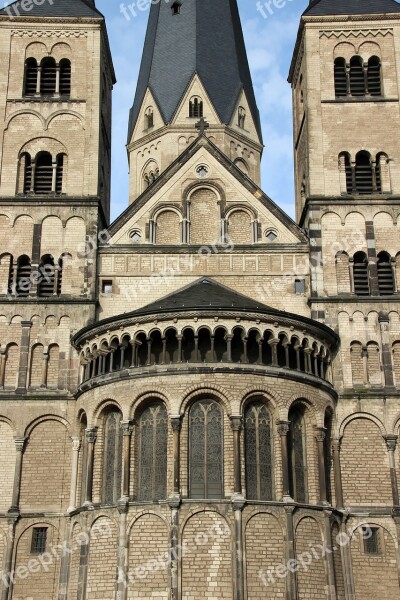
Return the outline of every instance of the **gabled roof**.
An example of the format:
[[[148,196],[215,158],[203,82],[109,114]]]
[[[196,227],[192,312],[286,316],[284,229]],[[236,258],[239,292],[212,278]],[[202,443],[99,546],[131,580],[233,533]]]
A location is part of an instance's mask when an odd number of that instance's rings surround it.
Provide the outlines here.
[[[164,1],[152,3],[134,104],[130,112],[128,139],[129,144],[146,91],[150,89],[159,107],[165,123],[170,123],[194,75],[198,75],[222,122],[226,124],[231,123],[240,93],[244,89],[260,140],[262,140],[261,125],[250,73],[237,4],[237,0],[182,0],[180,14],[174,16],[170,3]]]
[[[53,0],[52,2],[46,0],[40,4],[33,2],[29,4],[29,9],[22,9],[20,0],[19,0],[0,10],[0,16],[8,16],[12,15],[13,20],[19,16],[28,17],[69,17],[104,18],[102,14],[97,10],[94,0]]]
[[[201,134],[191,145],[187,147],[181,155],[156,179],[154,183],[147,188],[109,227],[109,231],[112,237],[119,231],[130,218],[136,214],[173,175],[180,170],[185,163],[197,152],[200,147],[206,148],[214,158],[220,162],[254,197],[254,202],[260,202],[289,230],[301,241],[307,242],[307,238],[302,229],[247,176],[204,134]]]
[[[203,278],[169,295],[143,307],[134,312],[147,313],[155,313],[179,309],[195,309],[210,308],[224,310],[224,309],[259,310],[271,311],[273,309],[265,305],[235,291],[208,278]]]
[[[312,0],[309,6],[303,14],[309,16],[349,15],[370,14],[400,13],[400,4],[395,0]]]

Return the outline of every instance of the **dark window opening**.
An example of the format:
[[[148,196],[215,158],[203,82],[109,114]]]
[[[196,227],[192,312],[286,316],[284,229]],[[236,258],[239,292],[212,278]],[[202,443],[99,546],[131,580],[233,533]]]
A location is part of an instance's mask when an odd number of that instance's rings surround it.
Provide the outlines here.
[[[46,152],[41,152],[36,156],[35,173],[35,182],[34,189],[35,193],[40,194],[50,194],[52,191],[52,182],[53,174],[52,157],[50,153]]]
[[[138,432],[137,457],[139,464],[137,482],[137,497],[139,501],[157,501],[165,499],[167,495],[167,456],[168,434],[168,415],[165,407],[160,401],[147,407],[140,416],[138,423]]]
[[[148,129],[152,128],[154,125],[154,114],[152,110],[150,109],[147,110],[145,117],[145,128]]]
[[[54,295],[55,291],[55,266],[53,257],[50,255],[45,255],[42,259],[39,267],[38,278],[38,297],[50,297]]]
[[[24,96],[33,96],[36,94],[37,84],[38,71],[38,67],[36,59],[32,58],[27,58],[25,65],[25,75]]]
[[[62,59],[59,64],[60,72],[60,96],[70,96],[71,90],[71,62],[67,59]]]
[[[346,183],[346,193],[349,194],[353,193],[353,184],[352,169],[350,157],[348,153],[344,153],[340,155],[340,161],[344,162],[345,175]]]
[[[373,187],[373,173],[371,161],[371,157],[369,153],[364,151],[362,151],[357,154],[356,159],[356,170],[355,174],[356,184],[356,190],[358,194],[372,194],[374,190]]]
[[[369,266],[367,257],[364,252],[359,252],[354,255],[353,277],[354,275],[354,291],[356,295],[361,296],[370,296],[369,275]]]
[[[45,96],[49,96],[54,94],[56,90],[56,63],[54,59],[49,57],[50,58],[44,58],[41,63],[41,74],[40,93]]]
[[[347,97],[347,82],[346,67],[346,63],[344,58],[336,58],[334,65],[334,73],[335,93],[336,97]]]
[[[110,280],[103,280],[101,286],[101,290],[103,294],[112,294],[113,292],[113,282]]]
[[[368,64],[368,91],[371,96],[381,96],[381,65],[379,57],[374,56],[369,59]]]
[[[28,297],[31,285],[31,260],[26,255],[19,257],[17,264],[16,289],[16,293],[17,297]]]
[[[305,503],[307,499],[306,468],[306,452],[304,410],[300,407],[296,407],[289,412],[290,427],[288,437],[288,454],[289,464],[290,486],[290,495],[296,502]]]
[[[382,296],[387,296],[395,294],[395,287],[394,272],[390,255],[385,252],[381,252],[378,256],[377,266],[378,276],[378,280],[379,294]]]
[[[32,181],[32,164],[31,157],[28,153],[24,153],[21,157],[21,159],[24,171],[23,178],[23,194],[27,194],[31,191]]]
[[[351,95],[356,97],[360,97],[365,96],[365,86],[364,69],[362,59],[359,57],[353,57],[350,62],[350,87]]]
[[[61,194],[63,190],[63,184],[64,162],[64,156],[63,154],[59,154],[56,159],[56,180],[55,191],[57,194]]]
[[[34,527],[33,530],[32,535],[31,550],[31,554],[42,554],[46,551],[47,539],[48,528],[44,527]]]
[[[364,544],[364,550],[365,554],[374,555],[381,555],[380,532],[378,528],[373,528],[367,527],[369,528],[363,528]]]
[[[178,15],[181,13],[181,9],[182,5],[181,2],[174,2],[172,6],[171,5],[172,14],[174,15]]]
[[[299,295],[304,294],[306,290],[305,280],[303,279],[299,279],[295,281],[295,293]]]
[[[245,411],[245,444],[246,484],[247,498],[251,500],[269,501],[273,499],[273,480],[272,439],[271,416],[265,405],[259,400],[248,405]]]
[[[189,103],[189,117],[192,118],[201,118],[204,116],[203,113],[203,103],[201,99],[199,98],[193,98]]]
[[[122,470],[122,434],[120,425],[122,417],[120,411],[112,410],[107,416],[105,420],[104,468],[103,475],[103,502],[106,504],[114,504],[121,496]]]
[[[246,112],[244,108],[242,107],[240,107],[238,111],[238,126],[242,129],[246,128],[245,127],[246,116]]]

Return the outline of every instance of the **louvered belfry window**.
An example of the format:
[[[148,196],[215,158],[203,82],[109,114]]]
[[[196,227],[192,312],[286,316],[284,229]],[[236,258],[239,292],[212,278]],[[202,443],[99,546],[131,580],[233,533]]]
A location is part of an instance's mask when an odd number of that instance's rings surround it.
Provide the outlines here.
[[[290,496],[297,502],[305,503],[307,499],[306,468],[306,454],[305,431],[305,423],[302,407],[296,407],[289,412],[290,428],[288,438],[288,454],[289,464],[290,486]]]
[[[60,74],[60,81],[59,85],[60,87],[59,91],[61,96],[70,96],[71,90],[71,62],[67,59],[62,59],[59,64]]]
[[[53,296],[54,292],[55,282],[55,269],[54,260],[51,255],[45,255],[42,259],[41,263],[39,267],[38,289],[38,293],[39,297],[48,297]]]
[[[335,93],[336,97],[347,97],[347,85],[346,66],[346,62],[344,58],[336,58],[334,65],[334,73]]]
[[[381,96],[381,66],[380,59],[375,56],[369,59],[368,64],[368,91],[371,96]]]
[[[373,183],[373,170],[371,162],[371,157],[369,153],[364,151],[362,151],[357,154],[356,159],[356,170],[355,174],[356,184],[356,189],[357,193],[362,194],[372,194],[374,190]]]
[[[156,402],[146,407],[138,419],[137,458],[138,469],[137,484],[137,499],[140,501],[158,501],[167,498],[167,456],[168,434],[168,417],[166,408],[162,402]]]
[[[16,295],[19,297],[28,297],[31,284],[31,262],[29,257],[25,255],[19,257],[17,264],[16,289]]]
[[[63,190],[63,184],[64,162],[64,155],[60,153],[57,157],[56,162],[56,182],[55,191],[57,194],[61,194]]]
[[[56,63],[54,59],[55,58],[47,57],[42,60],[41,65],[41,76],[40,91],[41,95],[48,96],[53,95],[56,91]]]
[[[189,101],[189,117],[194,118],[201,118],[204,116],[203,113],[203,103],[201,99],[197,97],[194,98]]]
[[[32,179],[32,164],[31,157],[28,153],[24,153],[21,157],[21,162],[20,163],[24,173],[23,178],[23,193],[26,194],[31,191]]]
[[[36,59],[32,58],[27,58],[25,66],[25,75],[24,96],[32,96],[36,95],[37,87],[38,67]]]
[[[367,257],[364,252],[359,252],[354,255],[353,278],[354,276],[354,291],[356,295],[361,296],[370,296],[369,273],[369,266]]]
[[[350,91],[352,96],[365,96],[365,83],[363,63],[361,57],[353,57],[350,62]]]
[[[223,495],[223,417],[221,409],[217,402],[210,400],[202,400],[196,402],[192,407],[189,414],[189,465],[190,497],[194,499],[221,499]]]
[[[110,411],[105,420],[104,434],[104,457],[103,480],[103,502],[106,504],[115,504],[121,495],[122,469],[122,434],[120,425],[121,421],[121,413],[116,410]]]
[[[378,256],[377,266],[378,276],[378,280],[379,294],[382,296],[389,296],[395,294],[395,287],[394,272],[390,255],[386,252],[381,252]]]
[[[50,194],[52,190],[53,173],[52,158],[51,154],[47,152],[41,152],[36,156],[35,167],[35,182],[34,189],[35,193],[40,194]]]
[[[271,416],[264,403],[260,401],[254,401],[247,406],[245,412],[245,451],[246,481],[247,499],[265,501],[273,500],[273,481],[272,477],[273,469],[272,451]]]

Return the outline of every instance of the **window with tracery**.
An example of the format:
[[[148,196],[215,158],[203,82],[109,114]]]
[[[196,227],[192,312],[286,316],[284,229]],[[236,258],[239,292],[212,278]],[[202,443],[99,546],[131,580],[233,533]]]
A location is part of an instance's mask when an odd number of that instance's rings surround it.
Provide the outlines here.
[[[166,409],[162,402],[157,402],[145,408],[138,420],[137,443],[137,499],[140,501],[158,501],[166,498],[167,494],[167,455],[168,433],[168,417]]]
[[[195,402],[192,407],[189,414],[189,494],[192,499],[221,499],[223,495],[223,415],[220,406],[213,400],[206,399]]]
[[[288,437],[288,455],[289,465],[290,493],[291,497],[297,502],[303,503],[307,502],[306,464],[306,445],[304,412],[301,407],[296,407],[289,412],[290,427]]]
[[[104,430],[104,457],[103,480],[103,502],[106,504],[115,504],[121,496],[122,468],[122,434],[120,425],[122,416],[120,412],[116,410],[112,410],[107,415],[105,419]]]
[[[254,401],[247,406],[245,412],[245,450],[246,482],[247,498],[251,500],[259,500],[264,501],[273,500],[273,478],[272,439],[271,416],[265,404],[260,401]]]
[[[204,116],[203,111],[203,101],[198,97],[194,97],[190,100],[189,105],[189,117],[192,118],[201,118]]]

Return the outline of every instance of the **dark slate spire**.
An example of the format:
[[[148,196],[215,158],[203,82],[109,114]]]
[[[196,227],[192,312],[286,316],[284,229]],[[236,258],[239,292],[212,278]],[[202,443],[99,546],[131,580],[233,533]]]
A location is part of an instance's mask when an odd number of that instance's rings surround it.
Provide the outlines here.
[[[347,15],[372,14],[400,13],[400,4],[395,0],[311,0],[310,5],[303,15],[312,16]]]
[[[129,143],[147,88],[151,89],[165,122],[169,123],[179,105],[186,90],[194,75],[198,74],[222,122],[227,124],[231,122],[239,95],[244,87],[258,134],[261,140],[261,126],[249,68],[237,4],[237,0],[181,0],[180,14],[174,16],[171,3],[162,0],[151,6],[149,21],[135,99],[130,114],[128,137]]]
[[[76,17],[97,18],[104,18],[102,14],[96,9],[94,0],[59,0],[45,1],[40,5],[33,2],[29,5],[29,9],[23,9],[19,0],[15,1],[7,7],[0,10],[0,16],[8,16],[14,19],[19,16],[28,17],[67,17],[72,18]]]

